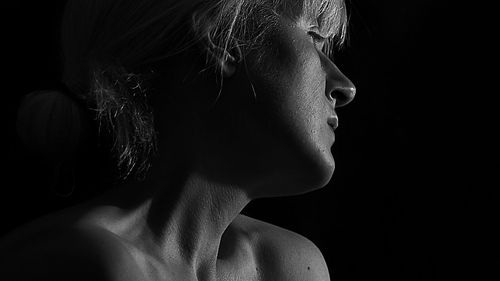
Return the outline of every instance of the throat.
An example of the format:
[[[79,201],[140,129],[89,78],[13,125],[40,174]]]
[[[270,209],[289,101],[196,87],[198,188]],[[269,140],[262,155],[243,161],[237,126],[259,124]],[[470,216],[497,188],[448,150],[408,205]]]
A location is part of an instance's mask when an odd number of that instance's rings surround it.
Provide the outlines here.
[[[245,193],[235,186],[224,186],[210,181],[198,174],[192,173],[180,178],[181,173],[177,173],[167,180],[163,175],[158,181],[151,181],[144,183],[140,186],[127,186],[129,200],[140,199],[132,203],[112,202],[108,204],[118,211],[105,224],[112,232],[135,245],[142,251],[153,257],[163,264],[175,264],[192,272],[197,280],[215,280],[217,275],[217,268],[219,261],[227,261],[239,256],[241,245],[236,240],[237,232],[232,224],[246,204],[250,201]],[[145,189],[145,185],[149,190],[143,196],[137,196],[137,190]],[[125,198],[125,194],[114,194],[108,198]]]

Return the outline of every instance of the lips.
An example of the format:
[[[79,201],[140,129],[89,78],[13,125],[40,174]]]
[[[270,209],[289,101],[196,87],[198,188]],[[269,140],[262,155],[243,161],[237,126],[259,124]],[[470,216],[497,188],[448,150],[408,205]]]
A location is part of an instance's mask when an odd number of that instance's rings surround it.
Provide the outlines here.
[[[338,127],[339,121],[338,116],[336,115],[332,115],[334,116],[330,116],[327,120],[328,125],[334,130]]]

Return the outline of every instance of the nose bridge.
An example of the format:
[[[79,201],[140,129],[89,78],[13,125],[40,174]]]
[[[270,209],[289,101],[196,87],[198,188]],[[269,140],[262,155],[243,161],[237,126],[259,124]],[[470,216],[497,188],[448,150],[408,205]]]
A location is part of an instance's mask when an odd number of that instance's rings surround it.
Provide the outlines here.
[[[325,91],[328,98],[336,100],[336,107],[340,107],[346,105],[354,99],[356,93],[356,89],[354,85],[347,76],[345,76],[335,64],[327,57],[323,54],[325,72],[326,74],[326,87]]]

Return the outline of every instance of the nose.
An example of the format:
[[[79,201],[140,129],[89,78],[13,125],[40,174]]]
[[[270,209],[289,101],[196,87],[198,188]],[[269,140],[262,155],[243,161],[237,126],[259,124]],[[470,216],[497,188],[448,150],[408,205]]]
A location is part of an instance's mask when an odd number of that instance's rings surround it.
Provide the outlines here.
[[[354,85],[339,69],[329,58],[323,55],[325,60],[326,83],[326,87],[325,91],[327,96],[329,100],[336,100],[335,107],[341,107],[346,105],[351,102],[354,98],[356,93],[356,89]]]

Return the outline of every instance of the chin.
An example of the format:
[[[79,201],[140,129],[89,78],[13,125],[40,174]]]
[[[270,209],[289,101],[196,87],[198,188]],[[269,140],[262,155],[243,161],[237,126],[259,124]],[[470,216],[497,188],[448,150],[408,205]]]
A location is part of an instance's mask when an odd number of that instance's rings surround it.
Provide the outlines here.
[[[330,182],[333,176],[335,168],[335,162],[333,158],[329,152],[329,155],[325,157],[326,159],[320,163],[318,163],[314,170],[311,169],[309,174],[310,175],[306,177],[307,181],[305,186],[304,184],[304,189],[302,193],[305,193],[323,188]]]
[[[308,162],[309,164],[304,164],[283,173],[279,177],[275,177],[272,185],[274,190],[263,197],[270,197],[291,196],[305,194],[325,187],[331,180],[333,176],[335,168],[335,163],[331,154],[328,156],[320,157],[323,161]]]
[[[335,161],[332,152],[332,143],[329,141],[325,141],[326,138],[313,139],[308,144],[301,147],[294,162],[298,166],[294,168],[295,172],[300,178],[295,181],[299,187],[296,190],[298,194],[310,192],[327,186],[331,180],[333,176],[335,168]]]

